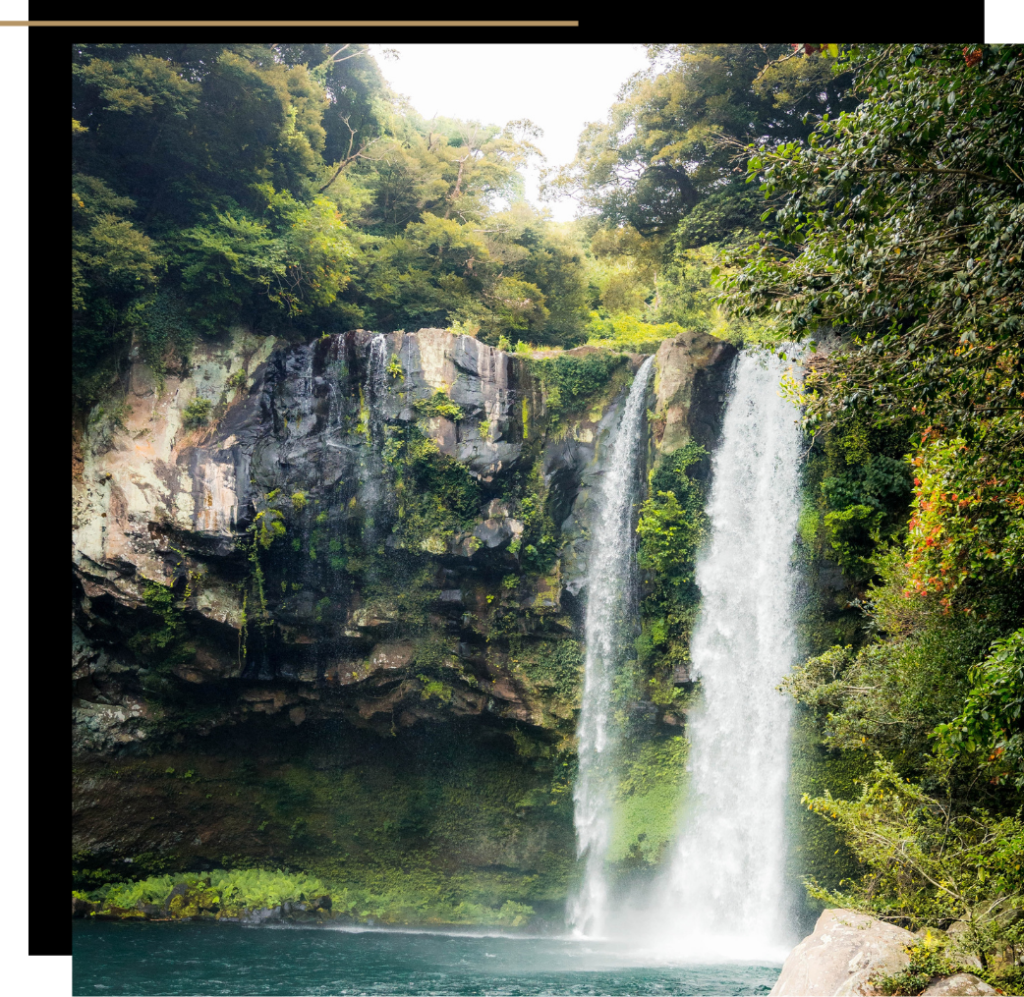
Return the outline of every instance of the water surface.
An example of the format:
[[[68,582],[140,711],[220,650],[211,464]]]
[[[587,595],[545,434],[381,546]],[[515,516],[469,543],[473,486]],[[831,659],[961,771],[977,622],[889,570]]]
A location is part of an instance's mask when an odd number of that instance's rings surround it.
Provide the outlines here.
[[[779,966],[671,964],[644,965],[619,946],[592,940],[561,937],[322,927],[286,927],[207,923],[139,923],[75,921],[73,941],[73,993],[77,995],[284,995],[517,995],[732,995],[767,994],[778,976]]]

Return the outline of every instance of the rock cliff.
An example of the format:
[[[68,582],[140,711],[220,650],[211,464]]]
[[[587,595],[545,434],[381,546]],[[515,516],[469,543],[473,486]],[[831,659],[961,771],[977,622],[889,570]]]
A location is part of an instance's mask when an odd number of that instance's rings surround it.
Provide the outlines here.
[[[265,773],[302,755],[313,768],[371,756],[386,737],[393,760],[418,757],[425,742],[456,730],[461,744],[508,744],[518,765],[541,774],[526,780],[509,806],[531,815],[533,789],[552,791],[552,767],[572,741],[582,662],[580,639],[593,496],[638,356],[612,356],[585,348],[543,360],[505,353],[470,338],[428,328],[414,333],[349,332],[291,345],[237,333],[197,350],[188,373],[161,376],[140,360],[133,362],[122,399],[97,408],[76,435],[73,532],[73,651],[76,847],[82,854],[203,856],[227,850],[279,855],[291,848],[255,832],[242,844],[229,816],[216,802],[175,807],[174,832],[161,828],[162,768],[176,773],[175,793],[198,800],[197,783],[249,761]],[[648,467],[689,440],[714,444],[734,348],[705,335],[687,334],[660,346],[650,406]],[[516,846],[479,837],[480,862],[518,865],[557,833],[539,818]],[[131,804],[122,807],[125,785],[120,772],[134,772]],[[195,775],[184,781],[173,760]]]

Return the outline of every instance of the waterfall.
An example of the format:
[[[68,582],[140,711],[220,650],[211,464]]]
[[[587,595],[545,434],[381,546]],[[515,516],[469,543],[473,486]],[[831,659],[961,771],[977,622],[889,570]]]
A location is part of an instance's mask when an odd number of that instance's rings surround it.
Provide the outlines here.
[[[604,865],[611,834],[610,814],[614,792],[616,736],[611,721],[613,679],[626,645],[632,635],[627,625],[632,608],[635,568],[632,508],[639,456],[642,451],[646,390],[653,362],[650,356],[638,370],[628,397],[602,482],[591,536],[587,591],[585,672],[581,714],[578,729],[578,773],[574,788],[577,853],[584,863],[582,887],[569,905],[569,921],[577,934],[600,935],[605,933],[607,886]]]
[[[680,832],[670,864],[660,906],[665,941],[677,951],[755,956],[788,944],[790,934],[784,895],[784,800],[789,763],[790,700],[775,689],[794,661],[792,550],[799,512],[800,431],[794,406],[780,396],[780,380],[787,363],[771,354],[744,352],[737,359],[720,444],[713,456],[713,481],[707,509],[711,525],[710,541],[697,566],[696,579],[702,594],[701,615],[692,639],[692,665],[701,682],[702,702],[689,721],[689,783]]]
[[[387,338],[384,333],[376,333],[371,341],[369,359],[368,382],[368,392],[371,402],[381,397],[386,390]]]

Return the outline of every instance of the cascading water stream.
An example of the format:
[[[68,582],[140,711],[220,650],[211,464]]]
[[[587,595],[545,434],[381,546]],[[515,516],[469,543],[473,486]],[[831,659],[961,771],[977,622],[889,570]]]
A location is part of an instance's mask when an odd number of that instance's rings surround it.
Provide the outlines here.
[[[701,615],[692,640],[692,668],[701,681],[702,703],[689,720],[689,783],[680,832],[656,910],[667,949],[737,958],[774,954],[790,942],[784,883],[784,802],[789,763],[790,701],[775,688],[790,668],[794,658],[794,577],[791,558],[799,511],[800,430],[793,405],[780,396],[780,380],[787,363],[776,356],[743,352],[737,360],[720,444],[713,456],[713,481],[707,509],[711,525],[711,540],[697,567],[696,578],[702,594]]]
[[[365,429],[370,445],[364,458],[365,462],[363,496],[362,500],[368,509],[374,509],[384,496],[382,450],[386,441],[385,423],[387,411],[388,389],[386,369],[388,349],[388,338],[386,334],[378,333],[370,340],[365,385],[360,394],[361,406],[365,403]],[[374,516],[369,516],[364,523],[365,537],[369,540],[377,540],[378,534]]]
[[[382,333],[376,333],[371,341],[369,354],[368,387],[368,392],[370,396],[370,404],[384,393],[385,389],[387,354],[387,336]]]
[[[653,357],[649,357],[638,370],[629,394],[601,486],[598,513],[592,530],[587,592],[585,676],[578,734],[578,773],[574,789],[577,853],[584,863],[582,886],[569,907],[569,922],[577,934],[604,935],[607,912],[607,885],[604,864],[611,836],[610,816],[616,773],[616,737],[611,721],[613,679],[630,633],[626,623],[633,605],[634,555],[632,500],[636,492],[637,461],[643,445],[642,422]]]

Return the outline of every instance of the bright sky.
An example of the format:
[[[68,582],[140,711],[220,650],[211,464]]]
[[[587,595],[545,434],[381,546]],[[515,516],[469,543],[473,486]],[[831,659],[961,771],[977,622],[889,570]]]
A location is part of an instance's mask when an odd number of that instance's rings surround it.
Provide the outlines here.
[[[514,119],[529,118],[545,132],[535,143],[543,152],[550,168],[573,160],[579,135],[587,121],[603,121],[621,86],[634,72],[648,65],[641,45],[545,44],[508,44],[370,45],[383,74],[396,91],[408,97],[414,109],[427,118],[437,115],[500,125]],[[570,220],[575,214],[574,201],[545,202],[555,220]],[[539,207],[537,170],[533,168],[527,176],[527,198]],[[384,48],[394,48],[399,54],[398,61],[381,56]]]

